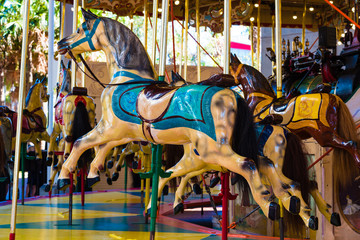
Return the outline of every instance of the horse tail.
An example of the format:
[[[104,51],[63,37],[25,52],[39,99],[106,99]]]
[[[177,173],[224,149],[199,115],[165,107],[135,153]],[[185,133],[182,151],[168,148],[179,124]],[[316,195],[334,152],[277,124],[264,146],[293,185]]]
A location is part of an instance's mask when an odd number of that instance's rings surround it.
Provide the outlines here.
[[[241,156],[249,158],[253,160],[257,166],[258,162],[257,153],[258,155],[257,141],[253,119],[253,115],[244,99],[237,97],[237,105],[235,121],[233,128],[232,137],[231,142],[233,151]]]
[[[345,187],[351,184],[352,180],[359,175],[360,171],[356,164],[352,155],[347,151],[343,149],[339,148],[334,148],[333,159],[333,166],[334,178],[341,186]],[[337,97],[339,104],[338,125],[337,127],[338,131],[338,135],[342,138],[348,141],[350,140],[357,144],[357,146],[360,146],[360,142],[357,136],[357,132],[355,124],[351,114],[347,106],[341,99]]]
[[[292,133],[288,132],[287,135],[287,143],[282,170],[284,175],[288,178],[300,184],[301,193],[302,197],[307,204],[309,204],[309,196],[311,187],[307,167],[307,161],[304,145],[298,136]],[[287,224],[286,225],[286,232],[288,236],[292,236],[300,238],[305,237],[301,235],[303,235],[303,231],[300,231],[304,225],[302,219],[297,215],[293,215],[284,210],[284,220]]]
[[[89,116],[85,106],[83,102],[78,102],[74,115],[74,119],[73,124],[71,136],[73,136],[74,143],[77,139],[79,139],[80,138],[91,130],[92,130],[89,119]],[[85,167],[85,163],[91,159],[92,150],[86,150],[81,156],[79,160],[79,168]]]
[[[249,158],[253,160],[258,168],[258,154],[257,141],[255,129],[253,119],[253,115],[244,99],[237,97],[237,105],[235,121],[233,128],[232,136],[231,141],[232,150],[241,156]],[[243,200],[248,199],[248,195],[251,191],[249,186],[245,178],[237,174],[231,179],[231,184],[238,183],[238,187]],[[243,201],[243,205],[249,205],[249,203],[245,201]]]

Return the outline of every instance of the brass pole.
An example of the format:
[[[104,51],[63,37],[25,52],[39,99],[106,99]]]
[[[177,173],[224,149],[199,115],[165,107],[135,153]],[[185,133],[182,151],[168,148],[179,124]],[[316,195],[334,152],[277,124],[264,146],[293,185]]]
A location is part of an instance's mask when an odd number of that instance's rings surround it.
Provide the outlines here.
[[[197,40],[200,45],[200,21],[199,4],[199,0],[196,0],[196,22]],[[201,56],[200,47],[201,46],[197,45],[197,58],[198,62],[197,67],[197,82],[200,82],[201,80]]]
[[[156,47],[157,29],[157,18],[158,4],[158,0],[153,0],[153,25],[152,42],[152,58],[154,66],[155,66],[156,62]]]
[[[306,27],[305,23],[306,15],[306,0],[304,0],[303,18],[302,19],[302,46],[303,44],[302,52],[304,55],[305,45],[305,37]]]
[[[184,30],[185,29],[181,28],[181,38],[180,51],[180,55],[179,70],[179,74],[182,75],[182,71],[183,59],[182,61],[183,55],[183,49],[184,45],[183,47],[184,39]],[[183,20],[183,24],[184,26],[184,22]]]
[[[282,95],[282,68],[281,49],[281,0],[275,0],[275,23],[276,33],[275,38],[276,52],[275,50],[276,56],[276,69],[277,89],[277,96],[279,99]]]
[[[254,45],[253,30],[253,21],[250,21],[250,33],[251,49],[251,64],[254,68]]]
[[[73,33],[75,33],[77,29],[78,17],[78,1],[74,1],[73,4]],[[76,86],[76,65],[74,61],[72,61],[72,68],[71,81],[71,87],[74,88],[72,87]]]
[[[147,51],[148,39],[148,16],[147,18],[148,14],[148,1],[146,0],[144,0],[144,46],[146,51]]]
[[[259,71],[261,70],[260,67],[261,67],[260,56],[260,27],[261,29],[260,24],[260,8],[261,0],[259,0],[259,4],[257,14],[257,63],[258,61],[257,67]]]
[[[189,15],[189,0],[185,0],[185,37],[184,54],[184,73],[183,77],[186,81],[187,79],[187,68],[188,60],[187,62],[188,54],[188,33]]]
[[[21,57],[19,92],[19,99],[17,109],[18,116],[17,121],[16,141],[15,146],[15,161],[14,165],[13,186],[12,200],[11,221],[9,239],[11,240],[15,239],[16,221],[17,208],[18,192],[18,182],[19,168],[21,140],[21,135],[23,111],[26,74],[26,64],[28,44],[29,13],[30,9],[30,0],[25,0],[23,6],[23,11],[24,15],[23,22],[22,50]],[[24,179],[21,180],[24,181]]]

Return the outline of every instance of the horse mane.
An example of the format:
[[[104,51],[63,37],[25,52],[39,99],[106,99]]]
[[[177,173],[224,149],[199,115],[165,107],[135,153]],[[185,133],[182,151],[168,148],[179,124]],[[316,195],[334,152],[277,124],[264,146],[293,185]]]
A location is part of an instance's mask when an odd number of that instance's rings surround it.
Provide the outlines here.
[[[111,45],[115,49],[114,55],[115,61],[119,68],[130,69],[134,69],[148,73],[151,77],[155,78],[154,69],[147,53],[145,49],[140,41],[136,35],[129,29],[124,25],[119,22],[112,19],[102,17],[100,18],[103,22],[105,27],[105,33]]]
[[[34,89],[37,84],[36,82],[35,84],[31,86],[25,100],[25,107],[27,107],[30,101],[32,94],[32,93]]]

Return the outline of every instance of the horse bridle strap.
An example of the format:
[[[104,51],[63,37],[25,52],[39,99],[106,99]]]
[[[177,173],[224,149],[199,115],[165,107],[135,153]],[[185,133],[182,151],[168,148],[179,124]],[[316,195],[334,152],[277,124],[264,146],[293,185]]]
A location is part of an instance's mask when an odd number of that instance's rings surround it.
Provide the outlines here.
[[[97,78],[88,65],[85,61],[81,54],[79,54],[79,57],[81,61],[85,67],[89,72],[92,76],[90,76],[81,68],[77,62],[75,57],[70,48],[69,46],[68,51],[69,55],[75,63],[78,68],[88,77],[94,81],[99,83],[104,89],[105,87],[105,85]]]

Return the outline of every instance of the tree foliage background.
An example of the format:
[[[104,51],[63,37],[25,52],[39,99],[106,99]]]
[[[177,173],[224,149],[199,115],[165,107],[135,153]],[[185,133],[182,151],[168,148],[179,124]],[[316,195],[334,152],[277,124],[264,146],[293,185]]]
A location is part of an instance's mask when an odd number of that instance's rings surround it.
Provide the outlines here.
[[[17,102],[18,96],[19,74],[21,57],[23,13],[22,4],[23,0],[0,0],[0,90],[0,104],[12,107],[13,103]],[[47,71],[48,35],[47,29],[48,25],[48,1],[40,0],[31,0],[29,24],[29,33],[26,64],[27,64],[26,83],[27,83],[26,90],[32,85],[33,81],[46,75]],[[5,103],[3,100],[4,86],[6,90],[6,96]],[[56,10],[59,11],[58,5]]]

